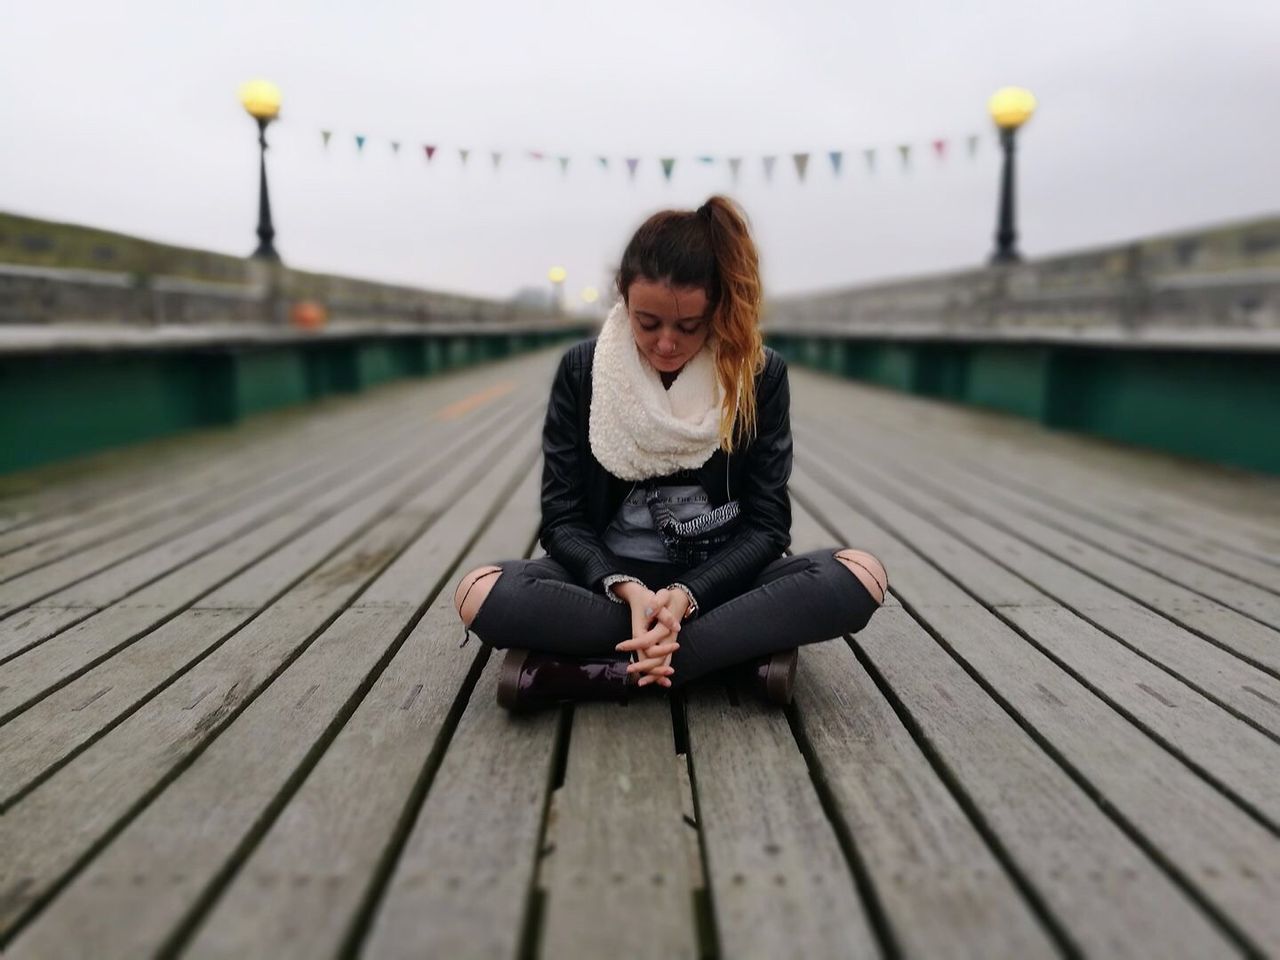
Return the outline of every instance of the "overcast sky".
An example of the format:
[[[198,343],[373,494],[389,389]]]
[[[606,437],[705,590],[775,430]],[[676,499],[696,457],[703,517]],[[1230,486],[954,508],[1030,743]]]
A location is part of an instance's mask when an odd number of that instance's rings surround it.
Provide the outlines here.
[[[745,205],[761,248],[766,292],[776,295],[979,264],[992,247],[999,165],[985,102],[1000,85],[1023,85],[1037,94],[1040,108],[1019,136],[1019,242],[1028,257],[1280,211],[1280,0],[883,0],[700,0],[485,2],[121,2],[10,3],[0,35],[0,210],[88,224],[242,256],[254,249],[257,195],[256,129],[237,101],[238,84],[261,75],[282,87],[283,115],[270,129],[269,172],[279,251],[292,266],[505,298],[521,286],[541,284],[553,263],[568,269],[567,293],[602,285],[635,226],[656,208],[693,206],[719,190]],[[571,156],[568,176],[525,157],[527,149]],[[744,157],[736,188],[725,165],[698,165],[699,155]],[[789,154],[812,153],[805,183],[799,183]],[[828,150],[845,150],[843,176],[833,177]],[[931,154],[934,137],[952,141],[945,164]],[[910,173],[900,170],[898,143],[913,144]],[[780,156],[770,184],[760,168],[764,154]],[[660,156],[678,158],[670,184],[661,177]],[[625,156],[642,157],[634,184],[626,179]],[[877,149],[877,172],[868,175],[862,150]],[[430,142],[441,149],[429,167],[421,148]],[[983,135],[972,161],[963,139]],[[496,175],[489,154],[507,152]],[[357,155],[354,134],[370,138]],[[464,169],[457,148],[473,150]],[[327,152],[321,129],[335,131]]]

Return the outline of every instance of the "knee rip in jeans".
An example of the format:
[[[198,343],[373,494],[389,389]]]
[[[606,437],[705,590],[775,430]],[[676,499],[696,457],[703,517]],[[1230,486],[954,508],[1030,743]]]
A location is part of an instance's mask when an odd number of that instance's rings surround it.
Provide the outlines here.
[[[465,625],[469,625],[475,618],[479,611],[479,606],[471,612],[469,618],[464,612],[467,597],[475,585],[482,579],[502,573],[502,568],[495,565],[469,574],[463,578],[455,589],[454,600],[455,608]],[[466,588],[459,600],[458,594],[465,583]],[[484,604],[481,598],[480,605]]]
[[[846,565],[851,564],[863,570],[875,584],[876,589],[872,589],[853,567],[847,567],[868,590],[879,605],[883,605],[887,594],[888,577],[887,572],[880,561],[869,553],[850,549],[837,551],[832,555]]]

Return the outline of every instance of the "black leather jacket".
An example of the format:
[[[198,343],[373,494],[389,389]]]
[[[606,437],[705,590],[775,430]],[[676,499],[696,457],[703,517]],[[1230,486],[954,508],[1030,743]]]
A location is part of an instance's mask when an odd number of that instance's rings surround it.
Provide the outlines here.
[[[731,541],[706,560],[684,572],[678,579],[690,588],[702,613],[747,590],[764,565],[781,556],[790,543],[791,509],[788,487],[793,453],[789,414],[790,398],[786,362],[774,349],[765,346],[766,364],[755,380],[758,432],[751,442],[730,455],[718,448],[697,471],[713,508],[737,497],[743,517]],[[588,436],[592,365],[596,341],[594,337],[571,346],[562,357],[553,382],[543,432],[542,520],[538,538],[549,556],[565,566],[583,586],[603,593],[603,577],[624,570],[618,558],[605,546],[602,536],[634,484],[611,475],[591,452]]]

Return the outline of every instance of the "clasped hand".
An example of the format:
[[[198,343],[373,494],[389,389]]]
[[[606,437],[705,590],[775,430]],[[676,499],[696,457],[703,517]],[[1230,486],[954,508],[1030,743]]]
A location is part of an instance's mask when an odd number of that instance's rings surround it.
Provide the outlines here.
[[[615,649],[626,652],[641,651],[641,658],[627,667],[627,673],[642,673],[637,685],[642,686],[655,682],[670,688],[674,668],[670,666],[671,655],[679,648],[678,637],[682,620],[689,606],[688,598],[684,591],[664,588],[655,592],[638,583],[627,581],[617,585],[617,593],[628,603],[631,613],[632,637],[616,645]]]

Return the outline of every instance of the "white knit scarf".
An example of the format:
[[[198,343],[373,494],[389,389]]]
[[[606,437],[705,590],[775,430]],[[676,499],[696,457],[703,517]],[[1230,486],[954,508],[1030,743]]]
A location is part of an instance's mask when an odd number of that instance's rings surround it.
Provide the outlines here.
[[[639,480],[702,466],[719,447],[719,424],[723,394],[714,364],[714,335],[710,335],[701,350],[686,363],[669,389],[664,388],[659,374],[639,350],[631,331],[626,305],[620,298],[611,310],[598,337],[594,354],[588,432],[593,455],[610,473],[624,480]]]

